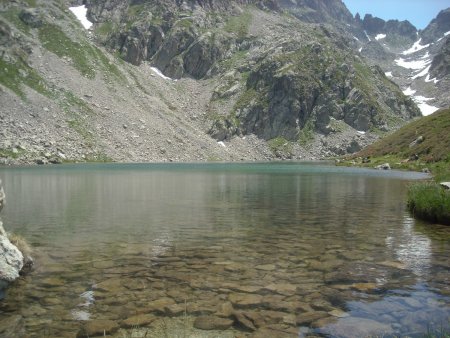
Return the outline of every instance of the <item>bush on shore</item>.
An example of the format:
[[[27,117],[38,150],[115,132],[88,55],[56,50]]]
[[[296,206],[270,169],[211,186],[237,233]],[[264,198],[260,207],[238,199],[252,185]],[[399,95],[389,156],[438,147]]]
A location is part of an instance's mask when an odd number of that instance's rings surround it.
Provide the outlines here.
[[[408,207],[411,213],[416,217],[431,222],[450,225],[450,190],[446,190],[436,183],[430,182],[425,183],[418,183],[411,186],[408,192]]]

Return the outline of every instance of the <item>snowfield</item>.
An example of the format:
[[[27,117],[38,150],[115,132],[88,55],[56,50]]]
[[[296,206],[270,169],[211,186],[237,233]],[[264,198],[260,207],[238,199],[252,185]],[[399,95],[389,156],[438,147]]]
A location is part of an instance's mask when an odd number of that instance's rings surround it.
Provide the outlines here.
[[[416,42],[415,42],[411,48],[407,50],[402,53],[404,55],[409,55],[417,52],[430,46],[428,45],[430,44],[425,45],[421,45],[421,38]]]
[[[158,68],[154,67],[150,67],[151,70],[157,75],[166,80],[173,80],[173,79],[164,75]]]
[[[85,5],[81,5],[83,6],[69,7],[69,9],[76,17],[81,23],[85,29],[90,29],[93,24],[93,23],[88,20],[87,17],[87,9]]]

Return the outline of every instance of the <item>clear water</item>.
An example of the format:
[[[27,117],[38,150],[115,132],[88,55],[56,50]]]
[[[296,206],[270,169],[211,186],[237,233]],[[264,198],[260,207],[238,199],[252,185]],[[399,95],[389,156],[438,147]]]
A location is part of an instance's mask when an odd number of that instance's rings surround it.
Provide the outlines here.
[[[34,248],[35,270],[10,288],[0,304],[0,330],[14,319],[25,333],[32,337],[73,337],[86,320],[109,319],[124,327],[124,320],[137,314],[153,314],[160,319],[191,317],[215,313],[231,301],[235,310],[251,317],[255,328],[246,328],[236,320],[234,328],[222,332],[242,337],[249,336],[251,330],[268,328],[292,337],[315,335],[330,337],[395,336],[421,337],[429,331],[450,330],[450,227],[420,223],[409,216],[405,205],[407,185],[413,180],[423,178],[421,174],[369,170],[300,163],[259,164],[107,164],[22,168],[0,168],[0,174],[7,196],[7,204],[1,215],[5,228],[26,238]]]

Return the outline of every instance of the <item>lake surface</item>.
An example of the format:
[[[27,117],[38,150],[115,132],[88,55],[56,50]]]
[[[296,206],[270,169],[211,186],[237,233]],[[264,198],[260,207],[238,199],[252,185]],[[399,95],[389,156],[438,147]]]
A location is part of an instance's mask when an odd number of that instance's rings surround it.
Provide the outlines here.
[[[35,268],[33,272],[13,285],[0,302],[0,331],[15,322],[17,337],[25,333],[32,337],[74,337],[88,321],[109,320],[121,327],[114,337],[143,336],[144,331],[148,337],[270,337],[299,337],[311,335],[327,337],[401,336],[422,337],[424,333],[450,328],[450,227],[424,224],[411,218],[406,209],[406,189],[412,180],[424,178],[421,174],[348,168],[309,163],[216,164],[90,164],[47,167],[1,168],[0,173],[8,201],[1,215],[6,230],[23,235],[34,248]],[[234,319],[233,327],[210,331],[192,329],[193,320],[204,315]]]

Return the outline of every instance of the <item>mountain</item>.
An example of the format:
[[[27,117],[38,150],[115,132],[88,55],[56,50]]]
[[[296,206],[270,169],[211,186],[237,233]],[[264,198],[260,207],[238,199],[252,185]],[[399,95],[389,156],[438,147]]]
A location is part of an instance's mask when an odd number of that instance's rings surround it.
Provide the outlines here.
[[[407,22],[390,21],[383,23],[370,17],[354,18],[340,0],[321,1],[317,0],[230,0],[190,1],[100,0],[70,1],[17,0],[0,2],[0,94],[2,105],[0,109],[1,134],[0,157],[4,163],[38,163],[93,160],[150,161],[266,160],[276,158],[312,159],[355,152],[387,132],[394,130],[420,114],[418,107],[402,90],[407,82],[386,76],[401,50],[414,41],[416,30]],[[93,27],[86,31],[68,8],[84,4]],[[436,46],[434,71],[440,74],[446,63],[446,50]],[[390,51],[384,40],[396,48]]]
[[[450,106],[449,58],[450,18],[450,8],[440,12],[423,31],[419,31],[407,21],[400,22],[396,20],[385,21],[367,14],[363,21],[357,15],[355,19],[367,35],[367,40],[359,40],[358,47],[360,52],[371,64],[380,66],[388,77],[400,86],[405,94],[411,96],[418,105],[425,116],[439,109]]]

